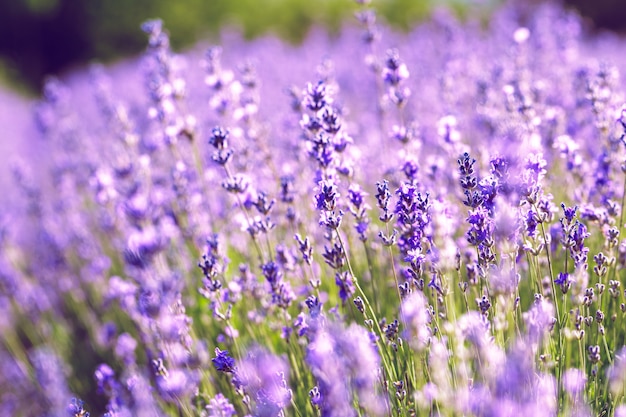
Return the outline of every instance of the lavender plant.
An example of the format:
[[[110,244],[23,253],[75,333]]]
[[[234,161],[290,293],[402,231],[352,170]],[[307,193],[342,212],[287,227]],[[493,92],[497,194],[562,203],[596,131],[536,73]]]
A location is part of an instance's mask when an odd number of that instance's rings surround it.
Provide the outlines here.
[[[315,32],[299,47],[288,46],[271,37],[248,42],[226,33],[221,47],[175,54],[160,20],[144,24],[149,43],[143,59],[118,69],[94,68],[86,77],[65,81],[50,79],[34,112],[40,135],[33,144],[48,156],[36,166],[14,164],[14,201],[4,207],[0,233],[0,327],[0,415],[139,416],[403,416],[626,415],[626,240],[624,236],[626,191],[626,106],[620,77],[622,45],[609,38],[590,38],[582,32],[579,18],[549,3],[528,11],[516,2],[502,7],[485,28],[442,12],[409,33],[397,34],[377,24],[375,13],[361,0],[357,28],[347,28],[338,39]],[[606,61],[602,51],[612,51],[613,62]]]

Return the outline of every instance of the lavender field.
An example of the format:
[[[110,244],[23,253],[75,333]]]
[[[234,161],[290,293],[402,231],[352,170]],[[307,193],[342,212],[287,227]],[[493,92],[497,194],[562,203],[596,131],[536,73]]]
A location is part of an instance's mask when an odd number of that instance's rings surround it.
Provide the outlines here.
[[[626,417],[626,116],[624,39],[587,33],[578,17],[550,3],[529,9],[512,3],[496,11],[487,22],[459,21],[443,10],[408,33],[396,33],[377,20],[375,12],[362,0],[358,16],[336,38],[315,30],[302,45],[292,46],[270,36],[247,42],[235,33],[224,33],[220,46],[201,45],[180,55],[171,51],[167,31],[159,19],[145,22],[146,54],[112,68],[97,66],[62,80],[50,79],[32,112],[32,125],[6,130],[22,150],[20,158],[6,163],[0,222],[0,416],[192,416],[215,417],[240,416],[607,416]],[[22,115],[10,117],[12,105],[3,106],[3,120],[24,124]]]

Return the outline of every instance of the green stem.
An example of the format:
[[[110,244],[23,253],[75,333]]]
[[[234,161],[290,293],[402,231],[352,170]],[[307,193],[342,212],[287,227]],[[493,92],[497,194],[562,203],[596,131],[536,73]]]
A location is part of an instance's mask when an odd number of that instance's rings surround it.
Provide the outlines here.
[[[248,226],[252,226],[252,221],[247,210],[246,209],[241,200],[241,196],[237,193],[235,194],[238,204],[246,219]],[[259,244],[255,236],[251,234],[250,235],[258,255],[261,263],[264,263],[264,258],[263,253]],[[229,180],[232,180],[233,178],[227,165],[223,165],[225,171]]]
[[[353,280],[355,287],[362,298],[367,310],[371,316],[371,318],[380,338],[377,342],[379,344],[379,348],[381,352],[381,356],[384,366],[388,373],[393,369],[389,363],[388,353],[384,346],[385,335],[380,326],[380,324],[375,312],[368,298],[362,289],[357,278],[354,273],[347,251],[347,249],[338,230],[335,231],[340,245],[342,248],[345,255],[348,268]],[[398,380],[397,375],[389,375],[395,380]]]
[[[378,291],[376,287],[375,277],[374,275],[372,258],[368,247],[365,241],[362,241],[366,256],[370,278],[371,287],[375,306],[377,311],[380,311],[380,307],[377,295]]]

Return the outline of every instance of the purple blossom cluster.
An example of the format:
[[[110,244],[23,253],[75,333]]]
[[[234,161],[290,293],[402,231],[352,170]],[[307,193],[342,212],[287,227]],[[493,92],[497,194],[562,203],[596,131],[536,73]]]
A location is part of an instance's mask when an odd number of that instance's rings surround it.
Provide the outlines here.
[[[624,47],[618,38],[586,35],[578,17],[551,3],[531,7],[515,1],[499,8],[487,23],[460,22],[444,10],[405,34],[380,26],[368,1],[358,1],[357,23],[332,39],[317,31],[296,48],[271,37],[250,41],[224,33],[222,44],[178,54],[171,49],[167,31],[158,19],[143,24],[148,44],[143,58],[111,68],[99,67],[65,80],[49,79],[35,108],[32,129],[39,133],[24,139],[44,157],[13,164],[10,197],[0,214],[0,415],[101,416],[390,416],[423,415],[511,416],[523,414],[558,416],[626,415],[626,217],[626,100],[620,74]]]

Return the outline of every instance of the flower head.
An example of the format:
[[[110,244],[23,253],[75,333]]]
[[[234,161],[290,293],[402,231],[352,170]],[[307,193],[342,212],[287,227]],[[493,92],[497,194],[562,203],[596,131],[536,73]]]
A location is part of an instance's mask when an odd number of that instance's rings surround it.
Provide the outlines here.
[[[233,373],[235,370],[235,360],[229,354],[227,350],[223,351],[216,347],[215,352],[216,356],[212,359],[212,363],[218,371],[226,373]]]

